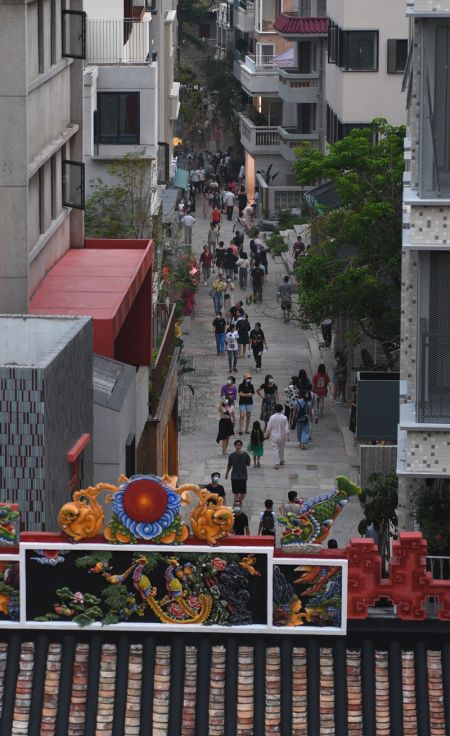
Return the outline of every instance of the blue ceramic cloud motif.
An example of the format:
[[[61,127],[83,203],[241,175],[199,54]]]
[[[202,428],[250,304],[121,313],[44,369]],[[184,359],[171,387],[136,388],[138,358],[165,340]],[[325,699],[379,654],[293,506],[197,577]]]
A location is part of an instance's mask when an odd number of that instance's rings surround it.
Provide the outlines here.
[[[176,493],[158,477],[153,475],[136,475],[131,477],[127,483],[120,486],[119,491],[114,494],[113,503],[113,511],[117,518],[135,537],[148,541],[159,537],[167,528],[171,526],[179,514],[181,502],[180,496]]]

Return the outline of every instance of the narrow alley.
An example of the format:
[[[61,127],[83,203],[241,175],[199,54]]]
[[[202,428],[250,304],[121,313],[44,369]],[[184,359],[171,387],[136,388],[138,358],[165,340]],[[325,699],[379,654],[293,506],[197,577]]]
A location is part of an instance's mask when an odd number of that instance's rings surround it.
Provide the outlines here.
[[[185,356],[191,358],[194,370],[185,381],[194,388],[194,395],[188,386],[184,386],[180,400],[180,411],[182,422],[180,457],[180,481],[207,484],[213,471],[219,471],[227,494],[227,503],[232,503],[230,480],[224,481],[227,462],[216,439],[219,416],[220,389],[229,374],[227,356],[217,356],[212,325],[215,314],[209,293],[211,282],[206,288],[201,282],[196,298],[195,319],[186,317],[182,325]],[[304,452],[298,446],[296,432],[292,430],[286,453],[286,465],[274,470],[270,441],[266,441],[260,468],[249,467],[248,489],[243,508],[250,521],[250,533],[257,533],[260,512],[264,509],[264,500],[271,497],[277,510],[290,489],[297,490],[299,497],[307,498],[333,488],[336,475],[343,474],[358,482],[358,458],[352,436],[348,429],[349,411],[345,404],[334,404],[328,396],[323,419],[313,427],[312,441]],[[263,383],[265,374],[271,373],[279,389],[280,401],[284,401],[284,390],[302,367],[310,378],[320,362],[324,362],[332,376],[333,350],[320,348],[316,333],[301,330],[295,323],[284,323],[276,296],[279,283],[287,273],[282,257],[269,258],[269,274],[264,288],[263,303],[246,307],[251,326],[260,321],[267,340],[268,350],[263,353],[261,373],[255,373],[253,355],[238,360],[236,382],[240,382],[243,372],[251,370],[255,390]],[[343,547],[351,536],[358,536],[357,525],[362,516],[359,501],[353,498],[337,520],[331,535]],[[207,242],[209,222],[197,208],[193,230],[193,251],[198,260],[203,245]],[[232,236],[232,222],[222,221],[221,238],[227,245]],[[252,421],[259,418],[261,400],[256,395]],[[247,295],[235,281],[234,301]],[[249,238],[245,237],[244,250],[249,251]],[[244,434],[244,450],[250,437]],[[229,451],[233,450],[232,443],[237,436],[230,439]]]

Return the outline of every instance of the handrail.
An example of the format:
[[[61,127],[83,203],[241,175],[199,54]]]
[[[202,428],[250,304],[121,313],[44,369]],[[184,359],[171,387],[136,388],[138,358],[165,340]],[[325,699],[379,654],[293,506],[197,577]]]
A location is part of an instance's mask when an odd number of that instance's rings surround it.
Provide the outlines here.
[[[136,19],[87,19],[87,46],[86,59],[88,63],[97,65],[108,64],[112,65],[149,63],[151,59],[151,21]]]

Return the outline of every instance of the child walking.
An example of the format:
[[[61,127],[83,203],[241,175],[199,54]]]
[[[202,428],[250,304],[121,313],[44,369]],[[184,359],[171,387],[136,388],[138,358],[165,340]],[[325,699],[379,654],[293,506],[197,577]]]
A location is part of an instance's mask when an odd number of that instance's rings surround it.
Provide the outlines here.
[[[264,433],[258,420],[253,423],[249,444],[247,448],[248,452],[253,455],[253,461],[254,467],[260,467],[260,459],[264,453]]]

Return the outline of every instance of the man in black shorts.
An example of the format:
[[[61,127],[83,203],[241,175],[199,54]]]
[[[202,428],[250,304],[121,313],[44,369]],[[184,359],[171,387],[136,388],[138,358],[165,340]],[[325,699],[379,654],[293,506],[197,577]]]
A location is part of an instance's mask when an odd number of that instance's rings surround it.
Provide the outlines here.
[[[227,479],[231,469],[231,481],[232,491],[234,495],[234,503],[242,504],[243,499],[247,491],[248,466],[250,466],[250,457],[248,453],[243,451],[243,444],[241,440],[236,440],[234,443],[235,451],[228,456],[228,464],[225,479]]]

